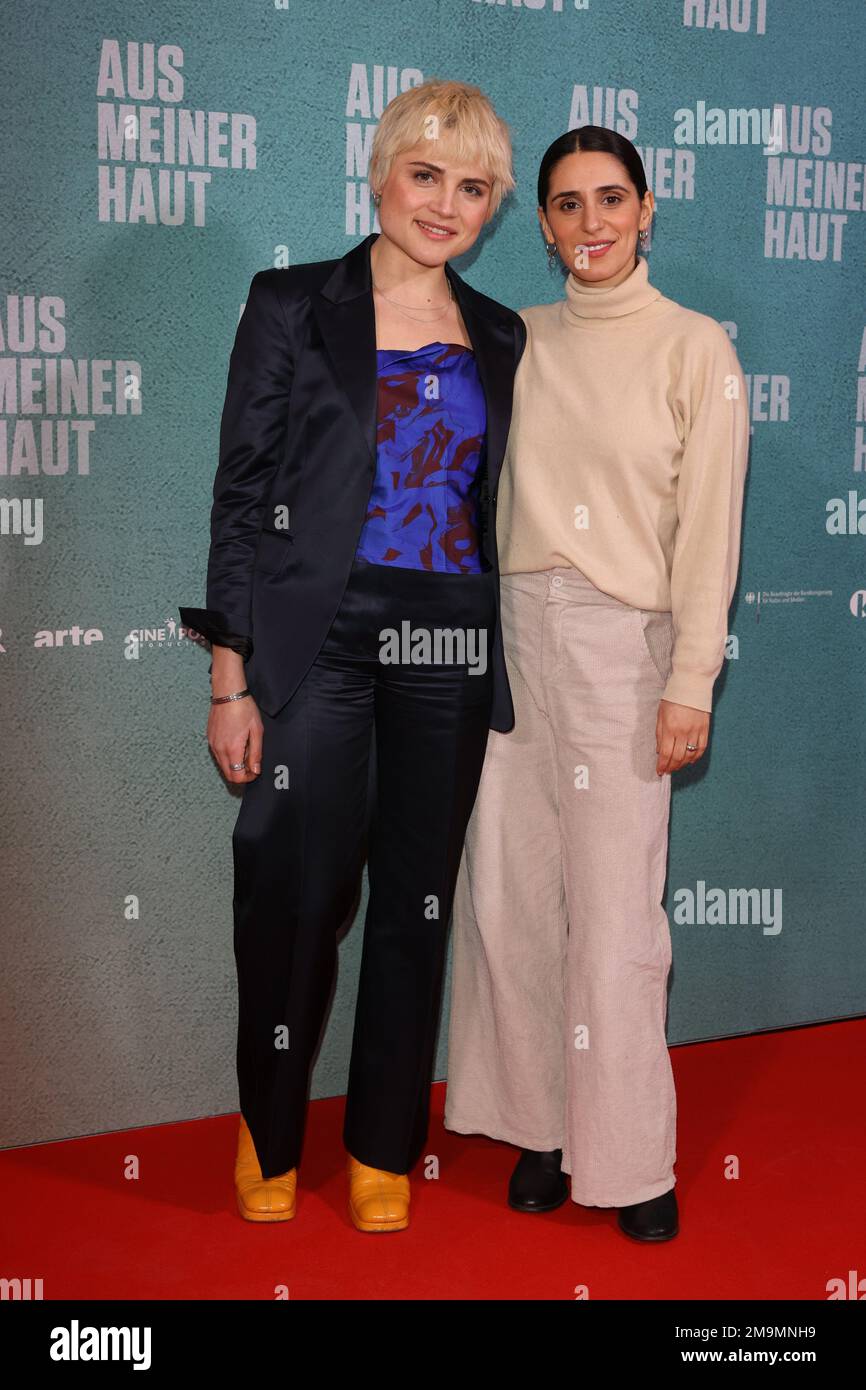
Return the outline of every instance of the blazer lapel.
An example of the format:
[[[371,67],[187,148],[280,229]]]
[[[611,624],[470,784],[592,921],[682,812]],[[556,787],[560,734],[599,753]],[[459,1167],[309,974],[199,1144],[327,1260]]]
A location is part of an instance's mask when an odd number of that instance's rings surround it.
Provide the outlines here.
[[[340,259],[330,277],[311,300],[313,312],[335,370],[336,380],[351,404],[368,451],[371,466],[375,466],[377,421],[377,365],[370,251],[379,233],[372,233]],[[487,482],[491,492],[498,476],[510,423],[512,379],[514,361],[512,325],[502,316],[492,317],[483,299],[446,262],[445,269],[473,347],[487,406]]]

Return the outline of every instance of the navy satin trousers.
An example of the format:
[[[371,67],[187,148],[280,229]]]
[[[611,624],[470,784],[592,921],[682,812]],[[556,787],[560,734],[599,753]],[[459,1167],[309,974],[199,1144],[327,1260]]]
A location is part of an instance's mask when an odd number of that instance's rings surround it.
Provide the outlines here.
[[[421,1155],[428,1128],[429,1100],[450,914],[464,838],[484,762],[492,698],[491,652],[496,614],[492,574],[433,573],[356,561],[330,632],[299,690],[274,718],[261,713],[264,728],[262,772],[244,788],[234,834],[234,947],[238,984],[237,1066],[240,1108],[250,1128],[264,1178],[283,1173],[300,1162],[310,1075],[336,968],[337,934],[353,912],[366,849],[369,887],[343,1133],[346,1147],[362,1163],[395,1172],[408,1172]],[[381,660],[384,630],[403,632],[408,621],[412,636],[441,629],[485,634],[463,662],[401,660],[397,665]],[[476,657],[486,640],[486,669]]]

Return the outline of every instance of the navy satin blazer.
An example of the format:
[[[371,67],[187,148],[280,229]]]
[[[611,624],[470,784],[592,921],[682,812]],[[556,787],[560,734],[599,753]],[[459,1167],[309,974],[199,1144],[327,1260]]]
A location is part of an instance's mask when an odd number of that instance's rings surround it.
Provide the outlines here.
[[[372,233],[341,258],[255,273],[231,352],[213,492],[205,609],[180,607],[182,623],[215,644],[231,647],[244,655],[247,684],[261,709],[273,717],[293,695],[312,664],[336,615],[352,566],[375,475],[377,420],[377,359],[370,251],[379,233]],[[470,287],[446,262],[445,269],[474,350],[487,405],[487,429],[481,466],[481,550],[494,573],[497,619],[491,654],[494,687],[490,727],[506,733],[514,726],[514,713],[502,647],[495,517],[496,489],[511,418],[513,378],[526,342],[526,327],[517,313]]]

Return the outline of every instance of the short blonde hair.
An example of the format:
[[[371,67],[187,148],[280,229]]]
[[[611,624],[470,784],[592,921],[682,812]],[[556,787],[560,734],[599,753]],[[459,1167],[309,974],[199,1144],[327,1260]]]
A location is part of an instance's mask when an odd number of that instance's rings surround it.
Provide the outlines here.
[[[368,184],[379,193],[389,175],[394,158],[405,150],[413,148],[427,139],[461,163],[479,162],[491,180],[492,188],[486,221],[490,222],[507,195],[515,186],[512,164],[512,148],[509,127],[496,113],[490,101],[477,86],[461,82],[432,78],[394,97],[384,109],[374,136],[368,171]],[[428,133],[436,131],[435,138]]]

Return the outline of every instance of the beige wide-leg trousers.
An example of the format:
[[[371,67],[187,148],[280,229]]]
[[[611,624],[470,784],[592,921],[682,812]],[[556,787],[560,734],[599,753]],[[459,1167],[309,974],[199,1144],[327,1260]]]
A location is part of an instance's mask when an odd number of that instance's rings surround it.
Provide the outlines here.
[[[571,1175],[571,1199],[587,1206],[619,1207],[650,1199],[674,1187],[676,1098],[665,1032],[671,937],[662,899],[665,884],[671,777],[655,773],[658,703],[670,672],[673,633],[671,613],[636,609],[598,590],[580,571],[566,567],[501,577],[503,637],[517,721],[511,733],[490,732],[480,786],[467,834],[453,909],[453,971],[445,1125],[452,1130],[485,1135],[533,1150],[563,1149],[563,1169]]]

